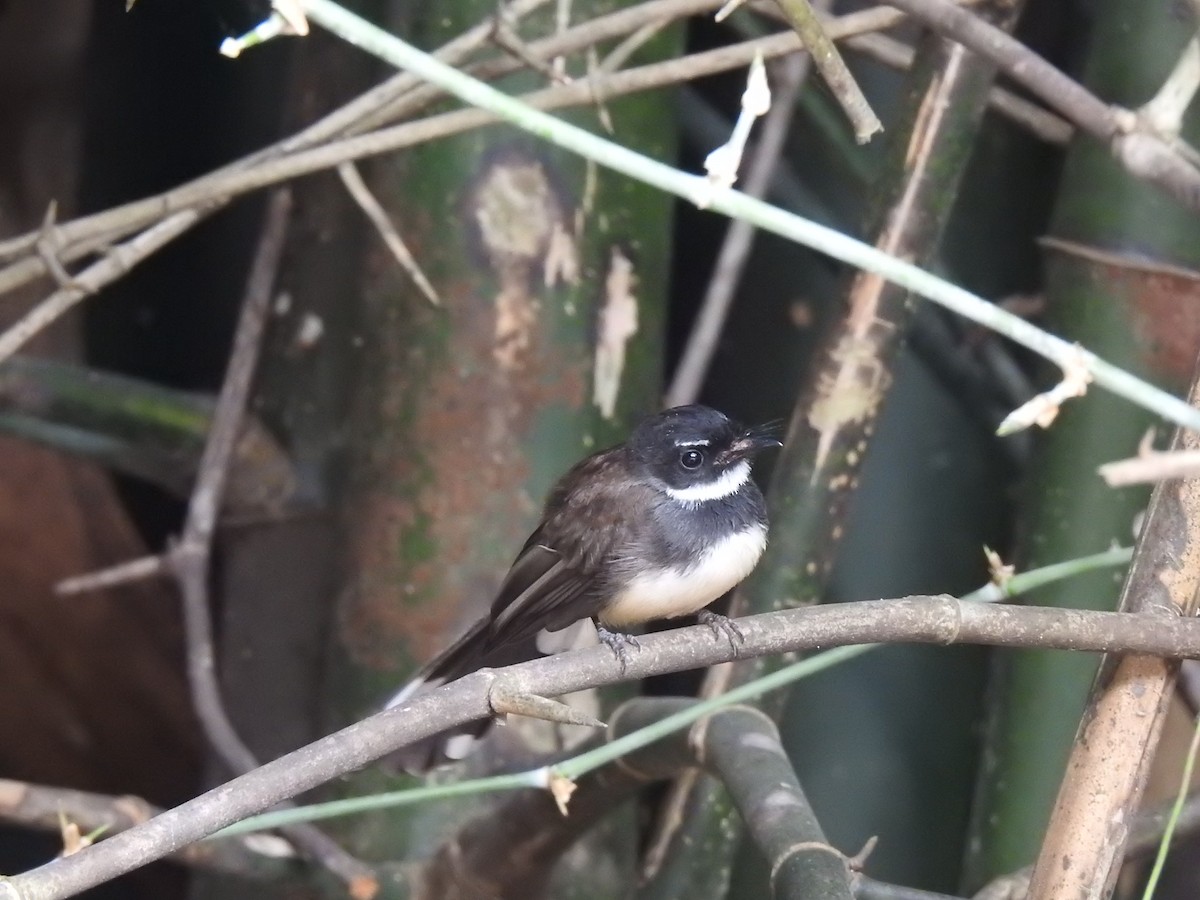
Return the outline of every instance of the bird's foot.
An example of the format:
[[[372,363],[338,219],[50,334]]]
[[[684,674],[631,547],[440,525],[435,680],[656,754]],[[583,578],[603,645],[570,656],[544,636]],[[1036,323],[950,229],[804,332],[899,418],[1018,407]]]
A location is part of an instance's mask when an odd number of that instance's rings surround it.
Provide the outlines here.
[[[608,647],[620,663],[621,672],[625,673],[627,662],[627,645],[640,650],[640,643],[635,636],[627,633],[610,631],[597,623],[596,629],[598,638],[604,645]]]
[[[723,637],[728,640],[736,656],[738,652],[738,644],[745,642],[745,635],[734,620],[706,609],[702,609],[697,616],[698,622],[709,627],[718,641]]]

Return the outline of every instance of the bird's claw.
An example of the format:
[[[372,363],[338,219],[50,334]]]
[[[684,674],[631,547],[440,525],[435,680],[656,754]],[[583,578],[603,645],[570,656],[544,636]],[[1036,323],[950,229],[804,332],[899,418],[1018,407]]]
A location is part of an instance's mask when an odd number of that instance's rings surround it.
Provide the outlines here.
[[[738,645],[745,642],[745,635],[735,621],[723,615],[705,609],[699,612],[697,618],[699,623],[708,626],[718,641],[723,637],[728,640],[736,656],[738,651]]]
[[[614,632],[598,625],[596,630],[598,638],[612,652],[619,662],[622,675],[625,671],[627,663],[627,645],[640,650],[640,643],[635,636],[621,632]]]

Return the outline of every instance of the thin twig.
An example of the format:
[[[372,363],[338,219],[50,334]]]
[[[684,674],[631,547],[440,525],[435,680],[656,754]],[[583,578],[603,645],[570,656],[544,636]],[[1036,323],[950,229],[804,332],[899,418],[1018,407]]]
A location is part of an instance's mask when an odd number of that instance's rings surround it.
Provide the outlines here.
[[[338,166],[338,174],[351,197],[375,227],[385,244],[399,264],[418,288],[434,306],[441,306],[441,300],[435,288],[425,275],[382,206],[366,184],[356,166],[349,161]]]
[[[538,56],[530,47],[515,31],[498,19],[493,28],[492,40],[495,44],[519,60],[527,67],[544,75],[553,82],[570,84],[571,80],[565,73],[556,72],[553,62]]]
[[[733,220],[729,226],[716,259],[713,272],[679,364],[666,394],[665,405],[669,407],[691,403],[698,397],[753,244],[756,228],[745,220]],[[763,124],[758,145],[743,190],[749,196],[761,199],[765,196],[783,149],[794,114],[798,95],[809,67],[810,55],[797,54],[784,58],[776,70],[777,78],[772,107]]]
[[[238,774],[254,770],[259,762],[242,740],[225,709],[217,677],[209,590],[211,547],[222,495],[237,441],[271,305],[272,290],[282,256],[291,201],[287,190],[276,191],[268,205],[262,236],[248,277],[243,306],[226,372],[190,502],[181,538],[167,554],[167,564],[179,585],[182,598],[188,674],[194,710],[211,746],[225,765]],[[286,835],[311,858],[346,882],[355,896],[371,896],[378,888],[374,873],[314,827],[302,826],[289,828]]]
[[[1185,46],[1176,65],[1155,96],[1137,111],[1155,130],[1166,135],[1178,136],[1184,113],[1191,104],[1200,85],[1200,38],[1193,37]]]
[[[101,831],[103,837],[127,830],[160,814],[163,810],[136,796],[112,796],[10,780],[0,778],[0,822],[26,828],[58,832],[63,816],[85,833]],[[247,838],[237,837],[192,844],[169,856],[172,861],[195,867],[251,878],[275,877],[285,871],[280,865],[296,855],[287,842],[268,834],[260,834]]]
[[[857,144],[867,143],[874,134],[883,130],[883,126],[850,73],[833,42],[825,32],[817,15],[807,0],[776,0],[791,26],[800,37],[826,82],[852,124]]]
[[[466,677],[355,724],[286,755],[136,827],[63,860],[0,881],[0,900],[59,900],[162,857],[229,824],[363,766],[410,743],[463,723],[491,715],[487,694],[497,682],[544,696],[560,696],[585,689],[744,658],[866,642],[976,643],[1200,658],[1200,621],[1138,614],[972,604],[943,595],[899,600],[836,604],[781,611],[738,620],[746,639],[735,649],[726,641],[715,641],[707,626],[692,626],[642,637],[640,651],[629,658],[624,668],[605,647],[592,647]]]
[[[55,593],[62,597],[106,588],[159,576],[165,571],[165,563],[162,555],[153,555],[125,562],[100,570],[60,580],[54,587]]]
[[[353,42],[370,53],[432,81],[473,106],[480,107],[588,159],[689,200],[703,199],[719,212],[748,221],[889,280],[1009,337],[1062,366],[1081,362],[1100,385],[1186,427],[1200,430],[1200,411],[1136,377],[1055,336],[918,267],[840,233],[731,190],[714,192],[706,180],[680,171],[541,112],[435,60],[405,42],[358,17],[329,0],[305,0],[305,10],[313,21]]]
[[[1123,460],[1107,463],[1098,467],[1098,472],[1108,485],[1114,487],[1157,482],[1168,479],[1196,477],[1200,472],[1200,450],[1172,452],[1154,452]]]

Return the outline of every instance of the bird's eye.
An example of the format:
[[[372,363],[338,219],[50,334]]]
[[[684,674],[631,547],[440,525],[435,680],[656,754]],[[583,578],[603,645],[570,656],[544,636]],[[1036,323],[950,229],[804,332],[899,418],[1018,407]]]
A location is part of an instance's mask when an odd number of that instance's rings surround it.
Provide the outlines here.
[[[694,470],[700,467],[704,460],[703,452],[695,449],[689,449],[680,454],[680,463],[685,469]]]

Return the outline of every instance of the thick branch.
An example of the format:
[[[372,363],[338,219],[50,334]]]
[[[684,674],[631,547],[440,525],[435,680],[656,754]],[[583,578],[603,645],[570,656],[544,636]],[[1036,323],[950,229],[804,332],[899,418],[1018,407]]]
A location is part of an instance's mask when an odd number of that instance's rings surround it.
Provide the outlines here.
[[[1083,896],[1111,895],[1130,827],[1145,788],[1178,671],[1178,661],[1154,657],[1125,656],[1105,661],[1084,714],[1033,873],[1028,895],[1035,900],[1061,900]],[[1184,479],[1161,482],[1155,487],[1121,597],[1120,609],[1172,622],[1195,615],[1200,584],[1200,480]],[[1179,428],[1170,449],[1192,451],[1200,449],[1200,435]],[[1200,376],[1192,383],[1191,403],[1200,405]]]
[[[815,896],[828,900],[850,900],[851,892],[846,858],[829,844],[800,785],[794,769],[782,745],[776,725],[764,712],[750,707],[735,707],[713,716],[691,729],[703,764],[723,781],[756,843],[767,860],[772,896],[778,900],[801,900]]]
[[[707,626],[695,626],[642,637],[640,651],[631,654],[625,670],[605,647],[595,647],[469,676],[341,730],[233,780],[139,826],[70,857],[0,882],[0,900],[51,900],[66,897],[162,857],[229,824],[370,763],[410,743],[490,714],[487,697],[497,680],[512,688],[549,696],[731,661],[735,651],[727,641],[715,641]],[[746,639],[737,649],[738,658],[870,642],[975,643],[1200,658],[1200,621],[1139,614],[980,605],[941,595],[780,611],[739,620]]]

